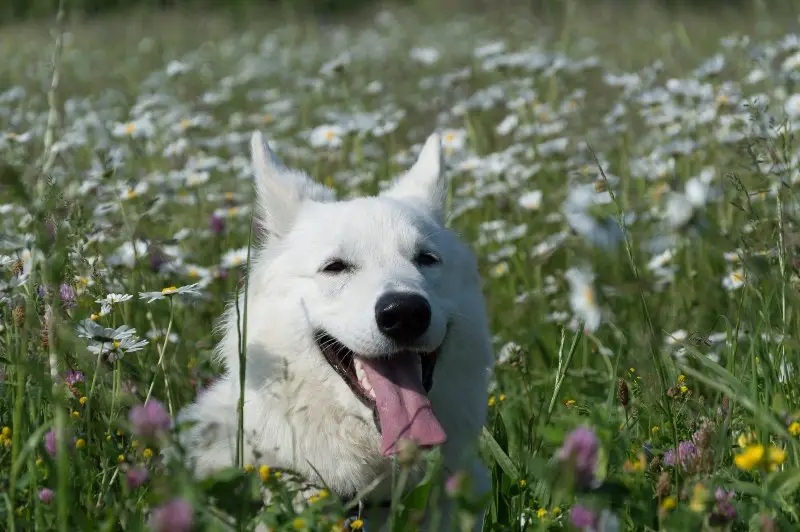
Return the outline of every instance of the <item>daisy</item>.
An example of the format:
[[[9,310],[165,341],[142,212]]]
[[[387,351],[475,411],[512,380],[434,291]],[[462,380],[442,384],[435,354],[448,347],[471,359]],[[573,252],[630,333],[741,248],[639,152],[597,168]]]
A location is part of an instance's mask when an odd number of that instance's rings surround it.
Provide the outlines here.
[[[109,293],[103,298],[95,300],[95,302],[101,304],[101,310],[100,315],[104,316],[110,313],[113,305],[123,303],[133,298],[132,295],[125,294]]]
[[[231,269],[245,264],[247,260],[248,248],[246,247],[241,248],[228,251],[222,256],[220,267],[224,269]]]
[[[108,342],[121,341],[133,337],[137,331],[127,325],[123,325],[116,328],[108,328],[101,325],[90,319],[84,319],[78,325],[76,329],[76,333],[78,337],[101,342]]]
[[[581,269],[571,268],[565,273],[565,277],[570,284],[571,288],[570,303],[573,313],[579,318],[583,320],[585,331],[592,332],[596,331],[599,327],[601,322],[601,312],[597,302],[595,290],[593,284],[594,278],[594,274],[587,269]]]
[[[536,190],[524,193],[518,200],[519,205],[524,208],[530,210],[538,210],[541,206],[543,194],[541,190]]]
[[[519,123],[519,119],[517,115],[511,114],[506,116],[496,128],[497,134],[501,136],[505,136],[509,134],[516,128]]]
[[[130,122],[124,123],[118,123],[115,125],[112,133],[114,137],[145,138],[150,138],[154,136],[155,132],[155,127],[149,116],[145,116]]]
[[[610,202],[610,196],[607,191],[598,192],[593,184],[588,184],[575,187],[571,189],[563,205],[562,210],[568,224],[575,232],[595,245],[608,249],[614,248],[623,238],[622,230],[616,220],[609,216],[600,221],[589,212],[592,207]]]
[[[91,341],[87,349],[95,355],[104,357],[109,362],[114,362],[121,359],[126,354],[142,350],[145,346],[149,344],[149,341],[132,336],[110,342],[100,341]]]
[[[314,128],[309,135],[309,141],[312,147],[317,148],[329,148],[334,149],[339,148],[342,144],[345,131],[341,126],[335,125],[324,125]]]
[[[147,299],[147,303],[159,300],[167,299],[177,295],[184,295],[199,296],[200,292],[198,288],[200,287],[200,283],[192,283],[194,284],[178,287],[172,286],[164,288],[160,291],[146,292],[140,292],[139,295],[141,299]]]
[[[730,272],[723,278],[722,283],[723,286],[726,290],[731,291],[737,290],[743,286],[745,282],[745,275],[744,270],[740,268]]]
[[[459,130],[453,129],[447,129],[442,132],[442,147],[448,155],[462,150],[466,147],[467,134],[466,130],[460,129]]]
[[[427,66],[432,65],[438,61],[441,55],[439,51],[433,48],[428,47],[424,48],[416,47],[410,51],[410,58]]]

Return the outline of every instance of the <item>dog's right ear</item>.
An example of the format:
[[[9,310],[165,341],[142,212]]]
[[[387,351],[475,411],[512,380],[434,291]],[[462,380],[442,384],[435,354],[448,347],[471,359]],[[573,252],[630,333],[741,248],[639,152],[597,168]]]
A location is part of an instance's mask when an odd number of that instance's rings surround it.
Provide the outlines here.
[[[287,168],[277,157],[268,145],[261,132],[255,131],[251,138],[251,155],[256,187],[258,218],[270,235],[281,237],[289,231],[303,202],[307,201],[328,202],[335,201],[335,194],[333,190],[315,182],[304,172]]]

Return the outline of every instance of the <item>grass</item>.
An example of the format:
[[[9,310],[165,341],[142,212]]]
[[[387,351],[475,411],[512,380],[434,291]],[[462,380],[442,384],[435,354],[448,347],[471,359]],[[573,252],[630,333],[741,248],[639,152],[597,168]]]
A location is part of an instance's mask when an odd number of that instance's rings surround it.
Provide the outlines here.
[[[92,21],[67,20],[54,90],[51,27],[22,25],[0,31],[0,88],[0,179],[3,205],[0,295],[0,523],[8,530],[148,530],[151,511],[179,498],[188,501],[198,530],[250,529],[260,521],[277,530],[327,530],[344,514],[342,503],[327,495],[295,510],[284,473],[242,463],[204,482],[193,481],[186,470],[157,458],[169,439],[135,437],[129,411],[152,397],[176,412],[221,370],[209,358],[216,338],[211,327],[241,280],[251,228],[247,141],[257,127],[277,142],[283,159],[347,193],[369,193],[409,164],[407,150],[435,128],[445,131],[455,213],[451,223],[478,252],[498,358],[481,452],[493,472],[484,530],[574,530],[582,517],[598,530],[692,530],[792,530],[800,520],[800,429],[798,343],[797,145],[791,132],[800,110],[793,100],[797,46],[785,38],[797,20],[790,7],[709,12],[617,8],[568,3],[538,19],[522,11],[471,14],[425,8],[313,25],[300,17],[284,23],[264,15],[232,21],[217,14],[135,13]],[[431,496],[454,496],[462,516],[475,516],[476,501],[461,493],[441,493],[433,480],[398,498],[397,523],[405,522]],[[310,147],[309,134],[316,126],[345,125],[356,113],[376,113],[379,122],[344,135],[331,128],[326,147]],[[200,298],[177,295],[149,303],[137,294],[201,281]],[[86,319],[117,331],[102,343],[75,333]],[[438,49],[438,60],[426,65],[408,57],[413,46]],[[589,190],[592,204],[578,209],[564,200]],[[101,311],[101,301],[111,293],[135,296]],[[478,58],[475,49],[500,39],[506,47]],[[258,491],[266,483],[278,497],[264,509]],[[123,326],[149,342],[135,352]],[[595,221],[576,233],[568,229],[582,214]],[[354,55],[337,70],[329,63],[347,49]],[[577,448],[590,466],[559,456]],[[636,72],[626,88],[607,77]],[[725,60],[720,69],[711,68],[716,53]],[[616,245],[591,244],[601,235]]]

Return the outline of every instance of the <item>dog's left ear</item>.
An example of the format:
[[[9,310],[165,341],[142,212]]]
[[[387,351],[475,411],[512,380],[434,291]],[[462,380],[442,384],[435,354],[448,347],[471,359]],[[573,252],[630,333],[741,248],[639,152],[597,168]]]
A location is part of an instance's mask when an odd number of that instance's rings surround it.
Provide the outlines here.
[[[328,202],[335,201],[335,191],[314,181],[302,171],[287,168],[272,151],[261,133],[257,131],[251,136],[251,153],[256,189],[259,220],[269,233],[280,238],[289,231],[303,202],[307,201]]]
[[[387,196],[418,201],[431,211],[440,222],[444,221],[447,195],[447,181],[444,171],[444,163],[440,133],[434,133],[428,137],[414,165],[403,175],[383,194]]]

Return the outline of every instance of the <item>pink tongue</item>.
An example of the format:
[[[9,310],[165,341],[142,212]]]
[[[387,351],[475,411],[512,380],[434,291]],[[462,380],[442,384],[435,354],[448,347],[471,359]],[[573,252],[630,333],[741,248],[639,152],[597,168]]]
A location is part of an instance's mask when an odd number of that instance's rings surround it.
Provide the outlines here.
[[[402,439],[412,439],[419,445],[425,447],[442,444],[446,441],[446,434],[434,414],[429,400],[424,390],[419,373],[419,360],[417,356],[396,356],[390,359],[374,359],[360,358],[367,378],[375,393],[375,400],[381,427],[382,437],[381,451],[384,456],[396,454],[398,441]]]

